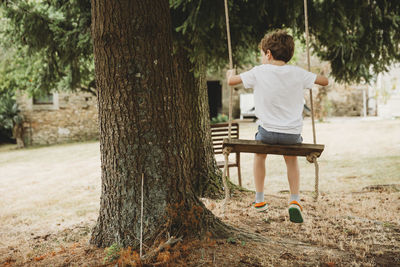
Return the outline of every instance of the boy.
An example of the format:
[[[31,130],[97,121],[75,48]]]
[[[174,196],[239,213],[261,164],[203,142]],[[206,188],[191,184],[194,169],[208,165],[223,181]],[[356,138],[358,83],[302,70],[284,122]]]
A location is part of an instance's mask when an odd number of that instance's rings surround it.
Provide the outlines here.
[[[285,30],[277,30],[268,34],[261,40],[260,46],[262,57],[262,65],[257,66],[239,75],[235,75],[234,70],[228,70],[227,75],[228,85],[233,86],[243,83],[244,88],[254,88],[255,112],[257,117],[258,131],[254,138],[268,144],[294,144],[301,143],[302,117],[304,94],[303,89],[312,88],[313,83],[324,86],[329,85],[326,77],[314,74],[298,67],[285,64],[292,58],[294,51],[294,40]],[[290,189],[289,213],[291,221],[299,223],[304,222],[301,214],[302,208],[300,204],[299,189],[300,174],[296,156],[284,156]],[[256,190],[256,197],[254,207],[259,211],[266,210],[267,204],[264,199],[265,161],[267,154],[254,154],[254,178]]]

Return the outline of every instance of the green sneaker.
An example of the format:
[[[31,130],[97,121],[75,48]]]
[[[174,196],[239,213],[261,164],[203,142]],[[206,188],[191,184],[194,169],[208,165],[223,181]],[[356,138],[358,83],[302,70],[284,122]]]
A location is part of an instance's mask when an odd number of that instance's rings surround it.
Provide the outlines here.
[[[303,209],[302,208],[300,204],[297,201],[293,200],[289,205],[289,209],[290,221],[296,223],[303,223],[303,218],[301,213]]]
[[[266,211],[268,207],[268,204],[265,202],[260,202],[258,203],[254,203],[254,207],[256,211],[261,212]]]

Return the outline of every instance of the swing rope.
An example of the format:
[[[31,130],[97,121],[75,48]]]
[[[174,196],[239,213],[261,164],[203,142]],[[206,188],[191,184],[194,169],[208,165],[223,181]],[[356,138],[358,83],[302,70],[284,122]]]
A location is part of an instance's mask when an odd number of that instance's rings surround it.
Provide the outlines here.
[[[225,148],[224,147],[223,152],[225,163],[224,162],[223,180],[225,195],[225,200],[228,200],[230,196],[230,191],[229,186],[227,180],[229,180],[229,176],[227,175],[229,160],[230,148]],[[231,42],[230,25],[229,20],[228,5],[227,0],[224,0],[225,14],[226,23],[227,39],[228,44],[229,64],[229,68],[233,70],[233,64],[232,49]],[[229,99],[229,113],[228,132],[228,136],[229,142],[231,139],[232,114],[233,104],[232,106],[233,100],[233,87],[229,85],[229,92],[230,90]]]
[[[307,0],[304,0],[304,8],[305,22],[306,42],[307,61],[308,69],[309,73],[311,71],[310,62],[309,36],[308,17],[307,4]],[[312,123],[313,137],[313,141],[315,145],[316,143],[316,139],[315,122],[314,117],[313,102],[312,91],[310,87],[310,97],[311,111]]]
[[[229,20],[228,5],[227,0],[224,0],[225,14],[226,23],[227,39],[228,44],[229,64],[229,68],[233,70],[233,62],[232,49],[231,42],[230,25]],[[228,136],[229,140],[231,140],[231,132],[232,116],[232,112],[233,106],[232,108],[233,96],[233,87],[229,86],[230,91],[229,108],[229,117]]]
[[[307,59],[308,71],[311,71],[310,60],[309,36],[308,15],[308,13],[307,0],[304,0],[304,13],[305,23],[306,43]],[[319,193],[319,167],[316,156],[315,156],[311,158],[311,159],[315,166],[315,197],[314,195],[315,201],[318,197]],[[315,121],[314,114],[313,99],[312,88],[309,89],[310,95],[311,115],[312,121],[313,141],[315,145],[316,143],[316,138]]]
[[[233,69],[232,51],[230,29],[228,8],[228,4],[227,0],[224,0],[225,14],[226,23],[227,39],[228,50],[229,58],[229,68]],[[223,174],[223,180],[225,191],[225,200],[229,199],[230,194],[228,185],[226,180],[230,180],[227,174],[229,155],[232,150],[232,147],[225,147],[223,152],[225,159],[224,169]],[[307,160],[314,163],[315,167],[315,194],[314,198],[317,199],[319,194],[319,166],[317,160],[318,154],[312,153],[307,156]],[[308,19],[307,4],[307,0],[304,0],[304,14],[305,22],[306,44],[308,71],[311,71],[310,63],[309,38]],[[233,87],[229,85],[229,90],[230,94],[229,99],[229,113],[228,136],[230,142],[231,140],[231,128],[232,120],[233,98]],[[312,90],[310,87],[310,97],[311,113],[312,121],[313,141],[316,145],[316,136],[313,101]]]

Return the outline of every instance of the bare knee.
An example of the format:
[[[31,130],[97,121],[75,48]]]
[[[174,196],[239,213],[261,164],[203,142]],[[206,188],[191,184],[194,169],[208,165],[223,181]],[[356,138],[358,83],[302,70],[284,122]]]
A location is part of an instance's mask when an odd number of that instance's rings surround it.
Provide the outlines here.
[[[290,156],[284,155],[285,162],[288,164],[292,163],[296,163],[297,161],[297,156]]]
[[[257,159],[261,159],[259,160],[266,159],[267,155],[268,154],[257,154],[256,152],[255,157]]]

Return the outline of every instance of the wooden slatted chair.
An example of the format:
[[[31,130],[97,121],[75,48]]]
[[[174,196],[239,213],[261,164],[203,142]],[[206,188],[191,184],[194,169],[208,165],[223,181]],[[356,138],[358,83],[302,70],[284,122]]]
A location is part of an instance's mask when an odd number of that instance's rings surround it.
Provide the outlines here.
[[[223,143],[224,139],[228,138],[229,124],[227,123],[220,123],[216,124],[211,124],[211,130],[214,154],[223,154]],[[238,167],[238,181],[240,186],[242,186],[241,178],[240,159],[240,152],[236,152],[235,161],[228,161],[228,167],[227,171],[229,176],[229,167]],[[238,140],[239,136],[239,123],[232,123],[231,132],[231,141]],[[220,161],[216,161],[219,168],[224,168],[225,161],[224,160]]]

